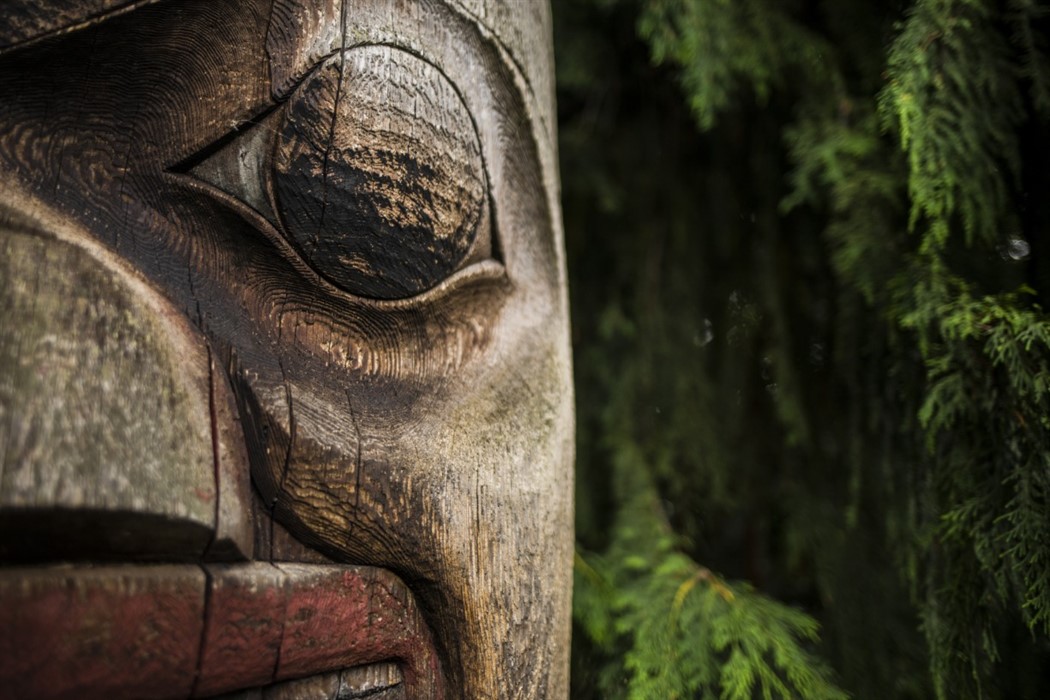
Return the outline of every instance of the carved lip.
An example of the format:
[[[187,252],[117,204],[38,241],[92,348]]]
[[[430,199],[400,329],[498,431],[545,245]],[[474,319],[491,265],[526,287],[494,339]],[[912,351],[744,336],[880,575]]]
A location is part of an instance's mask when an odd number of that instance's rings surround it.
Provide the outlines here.
[[[384,672],[388,686],[401,685],[405,697],[437,699],[443,697],[442,677],[430,634],[406,586],[387,570],[354,566],[250,563],[229,565],[81,566],[0,569],[0,688],[13,697],[56,698],[171,698],[204,697],[301,678],[384,662],[397,664],[400,677]],[[374,685],[361,694],[372,696],[381,691]]]

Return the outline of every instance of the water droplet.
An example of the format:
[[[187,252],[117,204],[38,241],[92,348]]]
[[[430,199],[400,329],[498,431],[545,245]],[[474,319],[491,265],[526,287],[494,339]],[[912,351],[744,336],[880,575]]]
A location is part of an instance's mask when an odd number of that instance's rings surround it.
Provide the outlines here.
[[[713,329],[713,325],[710,319],[706,318],[703,321],[703,327],[702,331],[695,331],[693,337],[693,343],[698,347],[706,347],[714,339]]]
[[[1028,258],[1031,252],[1029,243],[1019,236],[1011,236],[1004,245],[1000,247],[1000,253],[1004,260],[1022,261]]]
[[[809,356],[810,363],[814,366],[818,367],[824,365],[825,355],[825,350],[824,345],[818,342],[813,342],[810,347]]]

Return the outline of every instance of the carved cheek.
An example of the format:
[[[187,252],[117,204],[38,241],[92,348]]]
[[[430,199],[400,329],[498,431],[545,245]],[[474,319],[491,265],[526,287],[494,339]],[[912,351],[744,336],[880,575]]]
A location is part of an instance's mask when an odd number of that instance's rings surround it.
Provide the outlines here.
[[[274,164],[274,193],[278,212],[289,240],[312,267],[335,285],[359,296],[383,299],[410,297],[433,287],[458,269],[472,251],[485,215],[486,185],[477,133],[463,103],[448,80],[433,66],[406,52],[385,46],[364,46],[331,56],[317,67],[292,96],[279,131]]]

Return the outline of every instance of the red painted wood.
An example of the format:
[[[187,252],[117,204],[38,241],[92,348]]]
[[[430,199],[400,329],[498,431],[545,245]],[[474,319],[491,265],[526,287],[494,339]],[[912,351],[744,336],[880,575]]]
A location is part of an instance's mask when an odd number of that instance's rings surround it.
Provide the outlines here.
[[[195,693],[198,698],[244,688],[265,685],[272,683],[284,625],[283,614],[285,606],[285,575],[270,564],[256,564],[249,566],[208,566],[211,580],[205,639],[202,651],[200,678]]]
[[[199,566],[154,566],[43,570],[5,569],[0,572],[0,694],[4,698],[157,698],[188,697],[195,674],[203,621],[205,577]]]
[[[208,573],[194,565],[41,568],[0,570],[0,698],[172,698],[201,697],[383,661],[396,660],[402,669],[406,697],[435,700],[443,696],[442,675],[429,631],[404,583],[387,571],[365,567],[256,563],[207,566]]]
[[[442,677],[429,632],[408,590],[400,580],[386,570],[371,568],[340,569],[333,567],[281,564],[280,568],[291,576],[277,679],[303,676],[323,659],[324,665],[339,668],[370,662],[393,659],[401,661],[407,697],[423,699],[443,697]]]

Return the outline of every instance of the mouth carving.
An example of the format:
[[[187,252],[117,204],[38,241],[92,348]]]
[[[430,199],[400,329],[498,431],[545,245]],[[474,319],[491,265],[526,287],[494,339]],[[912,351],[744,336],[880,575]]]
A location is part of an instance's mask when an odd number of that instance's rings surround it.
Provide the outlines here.
[[[430,634],[406,586],[391,573],[377,568],[335,565],[246,563],[227,565],[85,566],[1,570],[0,580],[0,684],[11,697],[58,698],[164,698],[213,697],[241,690],[230,698],[363,697],[386,700],[398,698],[437,699],[443,697],[442,677]]]
[[[408,700],[400,668],[396,663],[380,662],[297,680],[289,681],[215,697],[214,700],[301,700],[305,698],[316,698],[320,700],[353,700],[366,698],[370,700]]]
[[[400,668],[396,663],[382,662],[352,668],[302,679],[278,683],[262,688],[257,688],[216,697],[214,700],[301,700],[305,698],[316,698],[320,700],[355,700],[362,697],[371,700],[408,700]]]

